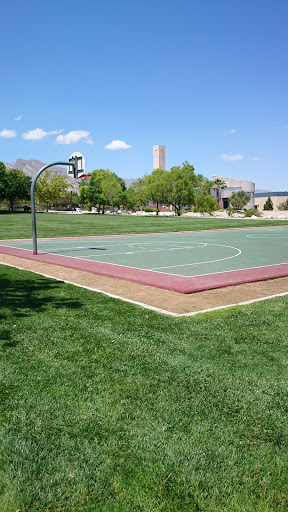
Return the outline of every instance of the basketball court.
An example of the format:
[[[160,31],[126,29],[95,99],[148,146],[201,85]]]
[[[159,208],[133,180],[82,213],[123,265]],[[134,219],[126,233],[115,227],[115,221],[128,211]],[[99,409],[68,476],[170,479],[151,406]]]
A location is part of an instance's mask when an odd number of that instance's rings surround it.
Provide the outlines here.
[[[268,228],[248,228],[210,231],[184,232],[138,235],[65,238],[38,240],[38,255],[33,255],[32,240],[11,240],[1,241],[0,253],[26,259],[109,277],[173,291],[183,294],[187,294],[231,286],[280,278],[288,276],[288,226]]]

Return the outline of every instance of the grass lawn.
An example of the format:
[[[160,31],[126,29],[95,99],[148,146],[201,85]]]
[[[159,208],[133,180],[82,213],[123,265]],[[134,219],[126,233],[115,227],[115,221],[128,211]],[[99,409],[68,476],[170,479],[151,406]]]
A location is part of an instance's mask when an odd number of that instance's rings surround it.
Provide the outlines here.
[[[1,397],[2,408],[1,433],[1,512],[30,511],[176,511],[286,511],[288,482],[287,419],[288,412],[287,391],[288,376],[287,319],[288,296],[191,318],[172,319],[108,297],[27,272],[1,266]]]
[[[170,318],[103,295],[27,272],[0,265],[1,433],[0,458],[0,512],[131,512],[178,512],[182,511],[223,512],[257,512],[288,511],[288,422],[287,383],[288,351],[287,324],[288,296],[188,318]],[[57,236],[185,230],[242,225],[260,225],[258,221],[231,221],[92,216],[68,216],[45,214],[37,216],[38,236]],[[1,238],[31,237],[31,215],[0,215]]]
[[[38,213],[36,217],[38,237],[85,236],[92,236],[114,234],[147,233],[218,229],[253,226],[265,226],[288,225],[288,221],[272,220],[197,218],[182,217],[178,218],[160,217],[150,217],[94,215],[90,215],[46,213]],[[30,214],[18,213],[16,214],[0,214],[0,239],[15,238],[32,238],[32,222]]]

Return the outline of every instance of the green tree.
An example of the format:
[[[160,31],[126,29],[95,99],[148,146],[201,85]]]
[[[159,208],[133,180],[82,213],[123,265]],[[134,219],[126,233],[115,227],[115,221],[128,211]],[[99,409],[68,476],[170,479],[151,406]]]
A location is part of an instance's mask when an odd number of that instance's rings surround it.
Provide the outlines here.
[[[164,198],[163,177],[165,180],[166,171],[159,169],[155,169],[152,174],[144,177],[144,184],[146,187],[146,192],[149,197],[153,203],[156,203],[156,215],[160,214],[159,213],[159,204],[164,202]]]
[[[102,188],[103,194],[106,199],[108,204],[113,207],[112,208],[114,212],[115,205],[119,207],[122,202],[123,197],[121,193],[123,192],[123,190],[118,177],[113,173],[114,174],[107,175],[103,181],[102,184]]]
[[[212,184],[212,187],[215,191],[216,189],[216,196],[217,202],[219,205],[220,197],[220,190],[227,188],[226,182],[225,181],[218,178],[216,178]]]
[[[108,169],[97,169],[92,172],[89,181],[88,188],[81,193],[82,187],[80,184],[80,195],[85,200],[89,207],[93,206],[93,205],[98,207],[99,214],[101,209],[103,214],[107,205],[115,206],[119,206],[125,202],[125,194],[126,188],[124,180]]]
[[[180,210],[184,207],[190,207],[194,202],[196,189],[201,189],[204,185],[204,177],[200,174],[196,175],[193,167],[186,160],[182,166],[183,167],[177,166],[171,168],[170,172],[164,171],[164,172],[159,181],[159,186],[163,200],[166,204],[168,203],[173,206],[178,216],[182,215]]]
[[[199,191],[199,193],[196,193],[195,197],[194,206],[194,210],[204,213],[210,213],[210,214],[214,211],[219,210],[219,206],[217,202],[216,198],[203,191]]]
[[[65,207],[67,208],[69,206],[79,206],[79,202],[80,196],[75,192],[73,192],[72,190],[67,192],[66,193],[64,197],[59,197],[55,200],[54,205],[57,207]]]
[[[269,196],[266,201],[263,208],[265,210],[271,210],[269,211],[273,210],[273,203],[270,196]]]
[[[148,204],[149,198],[149,190],[147,184],[146,177],[140,178],[131,184],[127,191],[127,205],[129,209],[134,209],[136,206],[142,209]]]
[[[89,205],[89,186],[81,183],[79,189],[79,205],[83,207],[87,205]]]
[[[56,202],[60,198],[64,198],[67,194],[67,189],[71,186],[63,175],[58,175],[56,171],[53,171],[48,169],[38,178],[35,189],[35,193],[36,201],[42,204],[46,204],[46,211],[48,211],[48,207]]]
[[[7,173],[5,165],[3,162],[0,162],[0,200],[4,198],[4,192],[6,184],[6,173]]]
[[[29,201],[30,197],[31,181],[32,183],[31,177],[27,176],[22,170],[16,169],[7,170],[2,164],[0,167],[0,191],[2,199],[7,201],[9,205],[9,209],[12,213],[14,210],[14,206],[15,202],[20,201]]]
[[[237,209],[242,209],[250,200],[251,199],[249,194],[246,192],[242,190],[241,191],[235,192],[233,192],[229,199],[231,206]]]

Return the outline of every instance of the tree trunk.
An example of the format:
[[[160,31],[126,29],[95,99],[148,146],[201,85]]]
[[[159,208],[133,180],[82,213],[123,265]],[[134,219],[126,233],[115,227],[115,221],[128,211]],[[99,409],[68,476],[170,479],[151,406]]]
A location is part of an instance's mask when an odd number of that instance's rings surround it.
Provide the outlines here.
[[[159,205],[158,200],[156,204],[157,209],[156,214],[157,216],[159,213]]]

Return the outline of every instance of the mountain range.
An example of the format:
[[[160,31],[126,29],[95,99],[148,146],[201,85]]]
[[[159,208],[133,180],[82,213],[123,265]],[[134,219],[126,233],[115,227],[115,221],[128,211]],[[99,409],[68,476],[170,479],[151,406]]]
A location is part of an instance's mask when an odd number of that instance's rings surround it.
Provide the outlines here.
[[[23,171],[27,176],[34,177],[41,168],[47,164],[38,160],[30,159],[26,160],[24,159],[17,159],[14,164],[5,163],[6,169],[18,169]],[[50,169],[54,171],[61,175],[65,175],[67,180],[71,186],[71,190],[73,184],[73,191],[77,192],[79,189],[79,182],[67,174],[66,168],[56,166],[52,166]],[[137,180],[135,179],[124,179],[127,188],[134,182]]]
[[[21,159],[17,159],[14,164],[5,163],[6,169],[17,169],[22,170],[28,177],[29,175],[32,179],[42,167],[48,164],[40,161],[31,159],[27,160]],[[73,186],[73,190],[76,191],[79,189],[79,185],[77,181],[72,177],[67,175],[66,168],[56,166],[52,166],[50,169],[53,171],[57,171],[58,174],[65,176],[70,185],[72,190],[72,184]]]

